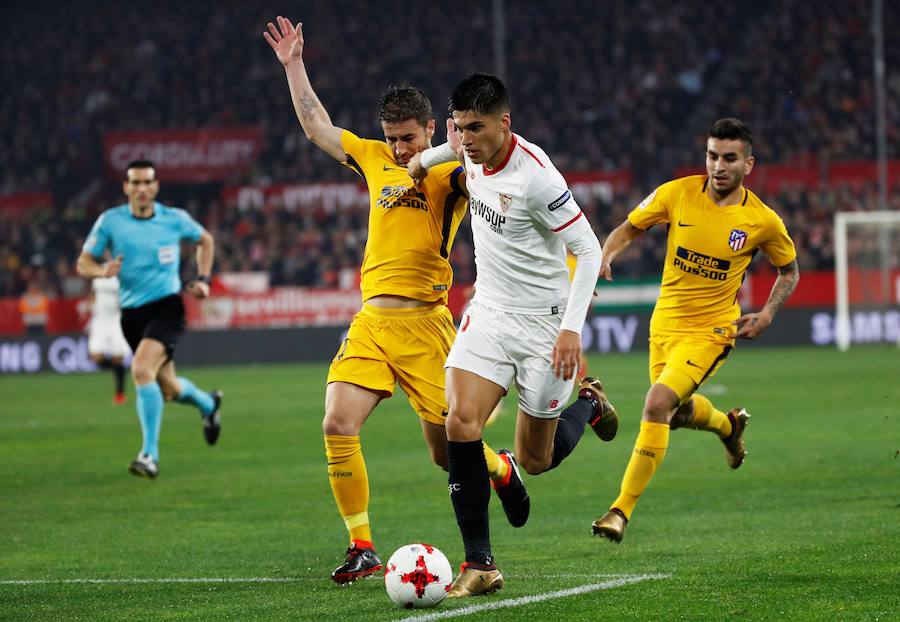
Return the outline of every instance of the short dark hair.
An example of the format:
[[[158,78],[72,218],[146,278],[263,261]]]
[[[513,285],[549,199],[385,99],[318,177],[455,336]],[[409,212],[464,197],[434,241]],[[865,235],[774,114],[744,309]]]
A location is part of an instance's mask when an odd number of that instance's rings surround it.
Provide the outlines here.
[[[381,96],[379,103],[379,120],[388,123],[400,123],[410,119],[415,119],[422,127],[426,127],[429,121],[434,119],[431,102],[421,89],[410,86],[390,86]]]
[[[748,157],[752,154],[752,145],[753,141],[751,132],[747,125],[737,118],[728,117],[719,119],[714,122],[708,133],[708,138],[713,138],[727,140],[741,140],[745,145],[745,152]]]
[[[129,162],[126,168],[126,175],[129,170],[134,169],[140,169],[151,168],[155,169],[155,166],[152,161],[148,160],[134,160]]]
[[[510,111],[509,95],[506,86],[498,77],[489,74],[475,73],[470,75],[457,85],[449,99],[449,111],[451,115],[455,111],[471,110],[479,114],[493,114]]]

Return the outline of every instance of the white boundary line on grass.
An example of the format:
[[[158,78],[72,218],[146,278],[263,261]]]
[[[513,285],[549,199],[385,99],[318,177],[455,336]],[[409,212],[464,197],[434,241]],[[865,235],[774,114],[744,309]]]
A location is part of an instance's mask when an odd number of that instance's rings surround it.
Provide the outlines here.
[[[664,574],[642,574],[640,575],[623,575],[619,578],[592,584],[583,585],[578,587],[511,599],[490,602],[482,604],[472,605],[456,609],[410,617],[397,618],[394,622],[428,622],[434,620],[463,616],[484,611],[520,606],[553,599],[560,598],[616,588],[649,580],[655,580],[668,578],[672,575]]]
[[[80,578],[58,579],[0,579],[0,585],[46,585],[57,584],[62,585],[75,584],[211,584],[268,583],[286,583],[312,581],[325,581],[325,577],[301,576],[299,577],[204,577],[136,578]],[[631,578],[638,575],[609,573],[603,574],[565,573],[549,573],[547,574],[527,574],[515,575],[521,579],[568,579],[572,578],[589,579],[616,579]],[[670,575],[647,575],[653,578],[664,578]]]
[[[285,583],[306,580],[301,577],[250,577],[242,578],[238,577],[184,578],[174,578],[130,578],[110,579],[88,578],[60,579],[34,579],[12,580],[0,580],[0,585],[31,585],[54,584],[180,584],[239,583]]]

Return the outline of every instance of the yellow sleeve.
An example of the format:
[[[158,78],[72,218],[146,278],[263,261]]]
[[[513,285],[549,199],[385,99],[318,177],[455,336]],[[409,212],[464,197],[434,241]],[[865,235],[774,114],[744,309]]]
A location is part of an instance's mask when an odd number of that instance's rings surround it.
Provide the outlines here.
[[[369,159],[368,155],[367,142],[371,142],[360,138],[348,130],[344,130],[341,135],[341,143],[347,157],[344,165],[353,170],[364,179],[366,178],[365,171],[365,166]]]
[[[671,222],[671,182],[662,185],[656,189],[628,214],[628,220],[634,226],[642,230],[646,230],[656,224]]]
[[[767,236],[760,245],[761,250],[767,255],[771,263],[777,267],[781,267],[785,266],[793,261],[797,258],[796,249],[783,221],[773,210],[769,210],[771,215]]]

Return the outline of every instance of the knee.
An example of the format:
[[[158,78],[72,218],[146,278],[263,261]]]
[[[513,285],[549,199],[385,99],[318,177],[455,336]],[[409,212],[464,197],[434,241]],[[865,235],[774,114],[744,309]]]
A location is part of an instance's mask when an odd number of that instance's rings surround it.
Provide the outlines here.
[[[353,436],[358,436],[361,429],[361,424],[353,417],[347,413],[347,411],[338,407],[330,407],[326,409],[322,424],[323,433],[326,435]]]
[[[449,467],[446,449],[442,451],[432,448],[430,449],[431,457],[433,463],[445,471],[449,471]]]
[[[147,366],[135,361],[132,365],[132,374],[133,380],[136,386],[139,386],[153,382],[155,379],[155,373]]]
[[[524,471],[530,475],[538,475],[548,470],[551,461],[549,457],[541,458],[528,453],[524,453],[516,457],[519,465]]]
[[[170,402],[176,400],[180,393],[177,387],[173,387],[171,384],[160,383],[160,386],[163,397],[166,402]]]
[[[651,395],[646,398],[643,414],[643,420],[658,423],[662,423],[669,424],[675,409],[671,403],[664,399]]]
[[[481,438],[481,427],[479,424],[477,415],[474,411],[464,408],[455,408],[451,407],[446,420],[446,430],[448,440],[463,442],[475,441]]]

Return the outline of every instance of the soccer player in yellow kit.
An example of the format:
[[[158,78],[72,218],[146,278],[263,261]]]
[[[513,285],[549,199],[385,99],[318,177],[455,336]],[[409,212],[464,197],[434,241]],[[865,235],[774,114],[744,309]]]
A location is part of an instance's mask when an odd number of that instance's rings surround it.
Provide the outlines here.
[[[361,449],[360,429],[379,402],[391,396],[398,382],[419,417],[433,462],[447,470],[446,402],[443,366],[457,331],[446,303],[453,276],[448,253],[466,209],[465,174],[459,163],[435,166],[417,187],[407,174],[407,163],[416,154],[431,146],[435,123],[430,102],[421,90],[411,87],[391,87],[381,97],[380,114],[385,141],[361,139],[351,132],[335,126],[312,88],[302,59],[303,43],[302,26],[279,16],[263,35],[285,69],[295,111],[306,136],[331,157],[352,169],[366,181],[370,197],[368,236],[361,272],[362,309],[356,314],[328,372],[323,428],[330,486],[351,539],[345,561],[330,575],[334,581],[343,584],[371,575],[383,567],[373,544],[368,513],[369,488],[367,472]],[[516,470],[510,467],[509,458],[485,446],[484,453],[490,475],[502,501],[505,493],[528,496]]]
[[[735,470],[742,464],[745,454],[743,435],[750,414],[738,407],[725,414],[696,390],[719,369],[739,338],[756,339],[771,322],[800,280],[795,248],[780,217],[741,183],[753,168],[752,137],[748,127],[735,118],[716,120],[708,134],[706,154],[707,174],[681,178],[661,185],[630,213],[626,221],[606,239],[600,276],[612,281],[611,263],[636,237],[655,224],[668,225],[667,249],[660,293],[651,321],[649,366],[651,387],[646,395],[639,435],[621,484],[621,491],[608,512],[592,524],[593,533],[619,543],[639,498],[662,461],[668,445],[670,428],[685,427],[713,432],[724,443],[728,465]],[[742,315],[736,297],[750,262],[758,250],[762,250],[779,272],[767,302],[760,312]]]

